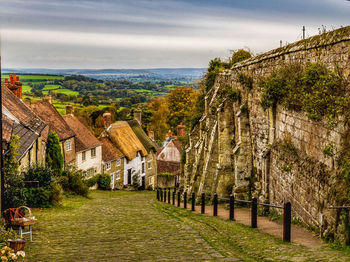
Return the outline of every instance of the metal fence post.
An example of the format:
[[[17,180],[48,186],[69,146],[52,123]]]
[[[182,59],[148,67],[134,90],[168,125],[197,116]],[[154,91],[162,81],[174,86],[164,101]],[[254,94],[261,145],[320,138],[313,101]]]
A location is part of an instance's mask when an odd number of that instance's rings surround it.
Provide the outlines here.
[[[160,193],[158,188],[157,190],[157,198],[158,202],[160,198]]]
[[[284,202],[284,209],[283,226],[283,241],[290,242],[291,240],[291,204],[290,202],[286,202],[285,204]]]
[[[161,202],[163,202],[163,192],[161,188],[160,191]]]
[[[217,193],[214,194],[213,205],[213,216],[217,216],[217,212],[218,198]]]
[[[167,192],[165,187],[164,192],[164,203],[168,202],[167,201]]]
[[[176,195],[175,191],[173,191],[172,200],[172,204],[175,205],[175,193]]]
[[[187,192],[184,192],[184,209],[187,209]]]
[[[233,221],[234,219],[234,195],[231,194],[230,197],[230,206],[229,219]]]
[[[205,193],[202,193],[201,196],[201,214],[204,214],[205,212]]]
[[[192,203],[191,210],[194,211],[195,211],[195,192],[192,192]]]
[[[251,227],[253,228],[257,228],[257,200],[254,196],[254,198],[252,198],[251,203]]]
[[[181,193],[179,190],[177,194],[178,194],[178,199],[177,206],[180,207],[181,199]]]
[[[168,190],[168,202],[170,205],[171,199],[170,187]]]

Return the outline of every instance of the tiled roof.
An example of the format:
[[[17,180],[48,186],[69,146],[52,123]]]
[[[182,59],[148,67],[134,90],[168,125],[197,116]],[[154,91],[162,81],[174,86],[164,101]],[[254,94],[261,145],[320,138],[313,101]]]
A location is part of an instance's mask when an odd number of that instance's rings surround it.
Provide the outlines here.
[[[9,118],[5,115],[3,113],[2,118],[2,130],[3,134],[2,138],[6,143],[10,142],[13,130],[13,127],[14,121]]]
[[[172,140],[172,141],[177,149],[178,149],[181,154],[182,151],[182,143],[178,140]]]
[[[64,115],[63,117],[66,122],[71,129],[73,130],[76,135],[76,152],[79,152],[87,150],[98,146],[103,144],[90,132],[90,131],[87,127],[82,124],[77,118],[72,115]]]
[[[110,139],[115,145],[127,158],[129,160],[133,159],[137,157],[137,153],[140,152],[142,156],[146,156],[148,154],[147,151],[139,139],[133,131],[130,126],[127,122],[120,122],[116,123],[113,123],[107,130],[108,135]]]
[[[16,118],[19,122],[25,126],[38,134],[40,134],[45,127],[46,125],[30,108],[25,105],[25,103],[12,93],[7,87],[3,86],[2,87],[2,101],[4,108]]]
[[[75,135],[74,131],[70,128],[66,122],[53,105],[47,101],[42,101],[44,102],[36,102],[32,103],[29,105],[34,112],[47,124],[49,125],[50,129],[50,131],[55,131],[57,134],[61,142],[62,141],[68,139],[74,136],[76,136]]]
[[[16,123],[15,121],[13,128],[13,135],[17,135],[19,138],[19,148],[18,153],[20,154],[16,157],[18,161],[21,159],[32,146],[39,136],[35,132],[21,124],[22,123]]]
[[[98,139],[102,142],[102,159],[104,162],[108,162],[114,160],[123,156],[123,155],[118,148],[114,146],[112,142],[106,137],[102,137]]]
[[[130,120],[132,121],[128,121],[128,123],[138,138],[146,149],[149,154],[150,151],[157,152],[157,148],[156,147],[152,141],[144,131],[137,120]]]
[[[157,160],[157,170],[158,174],[166,173],[171,173],[175,175],[178,175],[180,170],[180,163],[178,162],[165,161],[161,160]]]

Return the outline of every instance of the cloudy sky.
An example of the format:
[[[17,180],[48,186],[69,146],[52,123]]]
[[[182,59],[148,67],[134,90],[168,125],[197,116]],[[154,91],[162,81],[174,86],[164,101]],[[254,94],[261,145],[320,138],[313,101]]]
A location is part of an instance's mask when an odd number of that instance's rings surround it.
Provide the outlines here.
[[[0,0],[0,31],[2,44],[1,51],[3,67],[44,68],[144,68],[167,67],[206,67],[210,59],[216,57],[228,57],[231,49],[248,48],[255,54],[279,47],[280,41],[293,42],[301,38],[301,28],[305,24],[307,36],[318,34],[318,27],[326,26],[327,30],[349,25],[350,19],[350,2],[345,0],[141,0]]]

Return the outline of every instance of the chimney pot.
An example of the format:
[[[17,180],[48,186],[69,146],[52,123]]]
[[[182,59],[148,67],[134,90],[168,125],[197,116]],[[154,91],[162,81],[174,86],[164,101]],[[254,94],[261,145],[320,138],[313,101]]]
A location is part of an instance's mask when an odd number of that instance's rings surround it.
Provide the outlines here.
[[[68,115],[72,115],[73,111],[73,106],[71,105],[67,105],[66,108],[66,114]]]
[[[177,126],[177,136],[180,137],[185,135],[186,131],[186,126],[182,125],[182,121],[180,124],[180,125]]]
[[[107,113],[109,112],[103,114],[104,126],[106,128],[108,128],[111,124],[111,113]]]
[[[150,139],[154,140],[154,132],[153,131],[149,131],[148,135]]]

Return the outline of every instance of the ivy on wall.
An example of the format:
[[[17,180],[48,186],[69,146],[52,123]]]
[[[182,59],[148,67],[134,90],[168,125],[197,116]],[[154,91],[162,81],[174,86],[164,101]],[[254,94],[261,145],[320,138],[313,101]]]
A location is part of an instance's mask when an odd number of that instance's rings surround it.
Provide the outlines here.
[[[282,105],[286,108],[298,111],[305,111],[310,119],[318,121],[325,117],[329,124],[334,125],[338,116],[344,113],[349,106],[349,98],[346,91],[347,81],[343,76],[342,72],[334,72],[328,69],[322,64],[309,63],[304,69],[300,64],[294,64],[286,65],[275,71],[270,75],[266,77],[262,77],[259,81],[259,85],[262,91],[261,104],[264,109],[274,107],[278,104]]]

